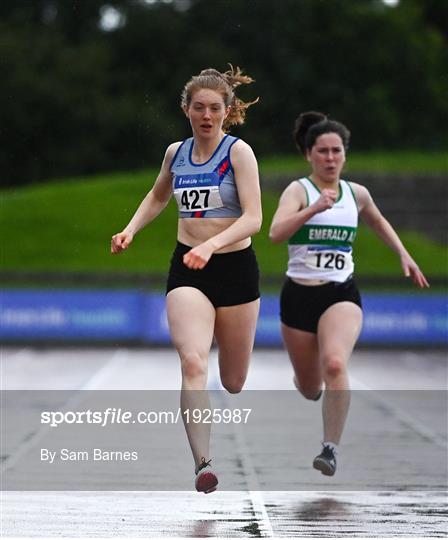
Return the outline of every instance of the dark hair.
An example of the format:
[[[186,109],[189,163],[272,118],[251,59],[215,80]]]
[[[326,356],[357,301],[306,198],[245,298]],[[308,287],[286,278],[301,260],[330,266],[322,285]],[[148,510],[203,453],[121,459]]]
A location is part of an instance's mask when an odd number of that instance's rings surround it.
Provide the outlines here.
[[[236,69],[229,63],[230,69],[222,73],[215,69],[210,68],[202,70],[199,75],[193,76],[186,84],[182,92],[181,99],[181,107],[188,107],[190,104],[193,94],[200,89],[210,89],[219,92],[222,96],[226,107],[231,106],[230,112],[224,122],[223,128],[226,132],[232,125],[244,123],[246,111],[250,106],[258,102],[258,98],[250,102],[245,102],[235,96],[234,89],[243,84],[249,84],[255,81],[249,76],[244,74],[242,70],[238,67]]]
[[[307,150],[311,149],[320,135],[327,133],[335,133],[339,135],[342,141],[345,150],[348,149],[350,138],[350,131],[341,123],[334,120],[330,120],[326,115],[320,112],[313,111],[309,111],[300,114],[295,121],[293,133],[294,140],[298,149],[305,155]]]

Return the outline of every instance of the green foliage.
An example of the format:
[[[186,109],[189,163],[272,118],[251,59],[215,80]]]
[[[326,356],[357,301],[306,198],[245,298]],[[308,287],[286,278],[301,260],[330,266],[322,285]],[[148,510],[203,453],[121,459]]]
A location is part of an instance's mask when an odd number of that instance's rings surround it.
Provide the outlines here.
[[[3,231],[9,231],[2,236],[1,251],[1,269],[6,270],[47,270],[101,272],[133,272],[166,273],[176,239],[177,211],[173,200],[156,220],[137,235],[130,249],[119,255],[111,256],[110,251],[110,237],[126,225],[140,202],[153,183],[157,170],[145,172],[132,172],[75,179],[63,182],[55,182],[2,192],[2,209],[0,223]],[[399,261],[395,255],[366,229],[362,228],[356,241],[355,250],[355,260],[358,274],[371,275],[400,275]],[[287,249],[285,244],[273,245],[268,238],[269,226],[278,202],[278,194],[266,191],[262,194],[264,219],[262,231],[254,237],[254,243],[263,275],[282,274],[286,267]],[[415,232],[402,232],[402,240],[428,275],[446,276],[448,249]]]
[[[389,152],[384,151],[360,152],[349,152],[345,169],[349,173],[398,173],[427,174],[443,174],[448,172],[448,156],[446,152],[433,152],[413,151],[409,150]],[[265,175],[276,175],[288,173],[297,174],[297,171],[308,170],[307,162],[297,153],[285,156],[272,156],[261,158],[259,162],[260,172]]]
[[[3,0],[0,4],[0,115],[2,119],[0,134],[1,185],[17,185],[45,179],[143,167],[158,162],[166,145],[189,135],[189,125],[179,108],[179,95],[185,82],[202,68],[212,66],[224,70],[229,62],[243,67],[257,80],[253,86],[238,89],[243,100],[260,96],[260,103],[249,110],[247,124],[233,132],[250,142],[258,156],[295,151],[290,134],[294,118],[303,110],[319,109],[349,125],[354,150],[418,148],[440,150],[448,147],[448,104],[446,4],[445,0],[403,0],[393,9],[378,0],[215,0],[194,0],[182,2],[115,0],[105,3],[121,12],[126,24],[106,33],[99,25],[103,1],[34,0],[30,1]]]

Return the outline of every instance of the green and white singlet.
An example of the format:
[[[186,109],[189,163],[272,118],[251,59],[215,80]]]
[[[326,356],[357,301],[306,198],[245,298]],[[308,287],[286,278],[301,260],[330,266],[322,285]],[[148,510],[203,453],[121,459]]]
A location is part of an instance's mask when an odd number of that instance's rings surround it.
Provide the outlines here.
[[[347,181],[339,180],[339,196],[332,208],[316,214],[301,227],[288,241],[288,248],[289,256],[287,276],[296,279],[319,279],[338,282],[344,282],[353,274],[354,266],[352,255],[352,246],[356,236],[358,221],[358,210],[356,200],[351,187]],[[302,178],[298,180],[306,191],[308,207],[319,199],[321,193],[318,187],[308,178]]]

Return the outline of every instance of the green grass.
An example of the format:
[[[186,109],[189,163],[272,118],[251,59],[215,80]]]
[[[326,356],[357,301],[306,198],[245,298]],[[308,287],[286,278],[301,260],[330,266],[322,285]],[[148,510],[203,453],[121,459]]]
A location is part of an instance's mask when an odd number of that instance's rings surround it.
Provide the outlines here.
[[[377,152],[350,152],[347,157],[345,171],[350,174],[362,172],[367,173],[396,173],[429,174],[448,173],[448,158],[446,153],[440,152],[423,152],[411,151]],[[297,153],[296,155],[276,156],[259,159],[261,173],[266,175],[293,174],[299,170],[307,171],[306,161]]]
[[[141,172],[118,173],[42,184],[14,190],[3,191],[0,221],[3,233],[1,244],[1,270],[113,272],[134,272],[165,273],[176,238],[177,211],[173,200],[159,217],[139,234],[128,251],[114,257],[109,252],[111,235],[124,227],[132,216],[139,203],[153,183],[157,170]],[[355,258],[357,273],[367,275],[399,275],[401,271],[397,257],[369,231],[361,226],[355,246]],[[263,274],[281,274],[285,271],[287,256],[286,245],[273,245],[268,238],[268,229],[278,201],[278,194],[265,191],[263,195],[264,221],[262,231],[253,239]],[[448,249],[415,232],[401,231],[401,237],[426,274],[436,276],[448,276],[447,263]]]
[[[118,256],[110,256],[110,239],[113,233],[120,231],[126,224],[153,182],[156,171],[104,175],[45,184],[2,193],[2,204],[1,223],[4,230],[8,230],[9,234],[3,236],[1,265],[3,269],[91,271],[146,271],[161,272],[165,270],[168,258],[176,237],[176,210],[172,202],[152,226],[148,227],[137,236],[130,250]]]

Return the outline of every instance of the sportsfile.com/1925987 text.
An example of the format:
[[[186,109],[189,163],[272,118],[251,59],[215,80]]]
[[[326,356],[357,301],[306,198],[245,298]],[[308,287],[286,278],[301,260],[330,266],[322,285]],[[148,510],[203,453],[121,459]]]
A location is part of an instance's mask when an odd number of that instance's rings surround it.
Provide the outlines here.
[[[225,424],[247,424],[252,408],[207,408],[181,409],[166,411],[141,411],[137,413],[120,408],[110,407],[101,411],[97,411],[89,409],[82,411],[42,411],[41,416],[41,424],[46,424],[53,428],[61,425],[84,424],[95,424],[101,427],[119,424],[176,424],[181,420],[186,423]]]

